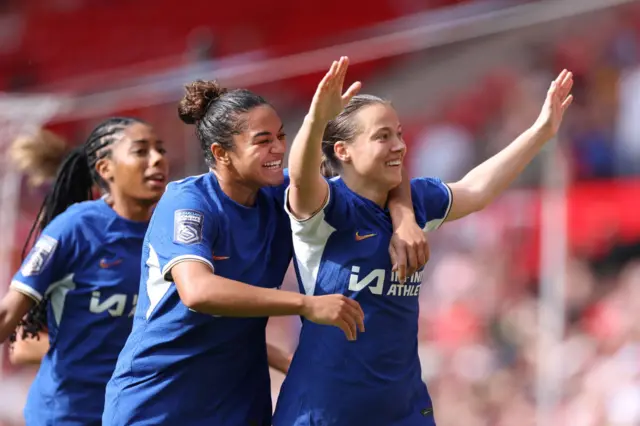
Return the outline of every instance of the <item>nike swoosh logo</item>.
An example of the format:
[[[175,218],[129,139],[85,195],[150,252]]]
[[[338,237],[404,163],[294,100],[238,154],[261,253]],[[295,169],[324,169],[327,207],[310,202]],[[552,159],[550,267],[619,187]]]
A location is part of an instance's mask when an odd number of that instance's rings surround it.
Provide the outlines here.
[[[104,259],[101,259],[99,265],[101,268],[106,269],[116,266],[122,263],[124,261],[121,259],[119,259],[112,262],[108,262]]]
[[[213,260],[225,260],[229,259],[229,256],[212,256]]]
[[[374,233],[362,235],[360,235],[358,231],[355,235],[355,239],[356,241],[360,241],[376,236],[376,234]]]

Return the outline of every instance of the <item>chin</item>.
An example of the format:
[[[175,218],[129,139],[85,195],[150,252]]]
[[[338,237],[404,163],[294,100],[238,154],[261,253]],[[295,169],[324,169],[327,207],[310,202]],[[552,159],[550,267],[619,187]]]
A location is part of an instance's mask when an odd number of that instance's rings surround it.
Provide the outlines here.
[[[271,171],[262,174],[261,179],[261,186],[278,186],[284,183],[284,174],[282,169],[279,169],[279,171]]]

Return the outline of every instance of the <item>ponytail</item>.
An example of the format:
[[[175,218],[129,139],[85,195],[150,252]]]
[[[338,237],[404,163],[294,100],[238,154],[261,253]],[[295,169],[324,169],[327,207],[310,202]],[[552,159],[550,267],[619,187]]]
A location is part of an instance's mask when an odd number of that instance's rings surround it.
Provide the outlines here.
[[[57,216],[62,213],[72,204],[93,199],[92,191],[93,183],[91,171],[85,151],[85,146],[81,145],[71,151],[63,161],[58,170],[52,188],[45,198],[30,230],[22,252],[22,260],[24,261],[32,244],[37,240],[41,233],[53,220]],[[38,333],[46,329],[47,325],[47,300],[46,296],[40,303],[33,307],[19,324],[22,331],[22,339],[33,337],[38,338]],[[11,343],[17,339],[15,331],[10,338]]]
[[[339,175],[339,173],[331,163],[331,162],[323,153],[320,169],[323,176],[328,179]]]

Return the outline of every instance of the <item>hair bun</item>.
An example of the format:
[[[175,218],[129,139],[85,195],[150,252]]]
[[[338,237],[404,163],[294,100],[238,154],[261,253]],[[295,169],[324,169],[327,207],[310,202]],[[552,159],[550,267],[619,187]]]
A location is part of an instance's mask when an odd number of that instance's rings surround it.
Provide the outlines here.
[[[186,93],[180,103],[178,109],[179,115],[182,121],[188,124],[194,124],[205,116],[210,103],[226,93],[227,89],[223,88],[215,81],[209,81],[197,80],[185,86]]]

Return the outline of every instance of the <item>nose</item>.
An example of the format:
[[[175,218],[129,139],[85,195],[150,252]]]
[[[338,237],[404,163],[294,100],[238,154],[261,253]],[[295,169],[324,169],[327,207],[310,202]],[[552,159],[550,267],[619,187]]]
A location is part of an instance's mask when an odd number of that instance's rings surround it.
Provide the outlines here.
[[[150,167],[165,166],[166,166],[166,157],[164,153],[159,150],[155,149],[152,149],[150,153]]]
[[[405,151],[406,147],[406,144],[399,138],[395,140],[392,146],[391,150],[393,153],[397,153]]]
[[[271,147],[271,153],[278,154],[284,154],[286,151],[286,143],[285,141],[280,139],[276,139],[273,143]]]

